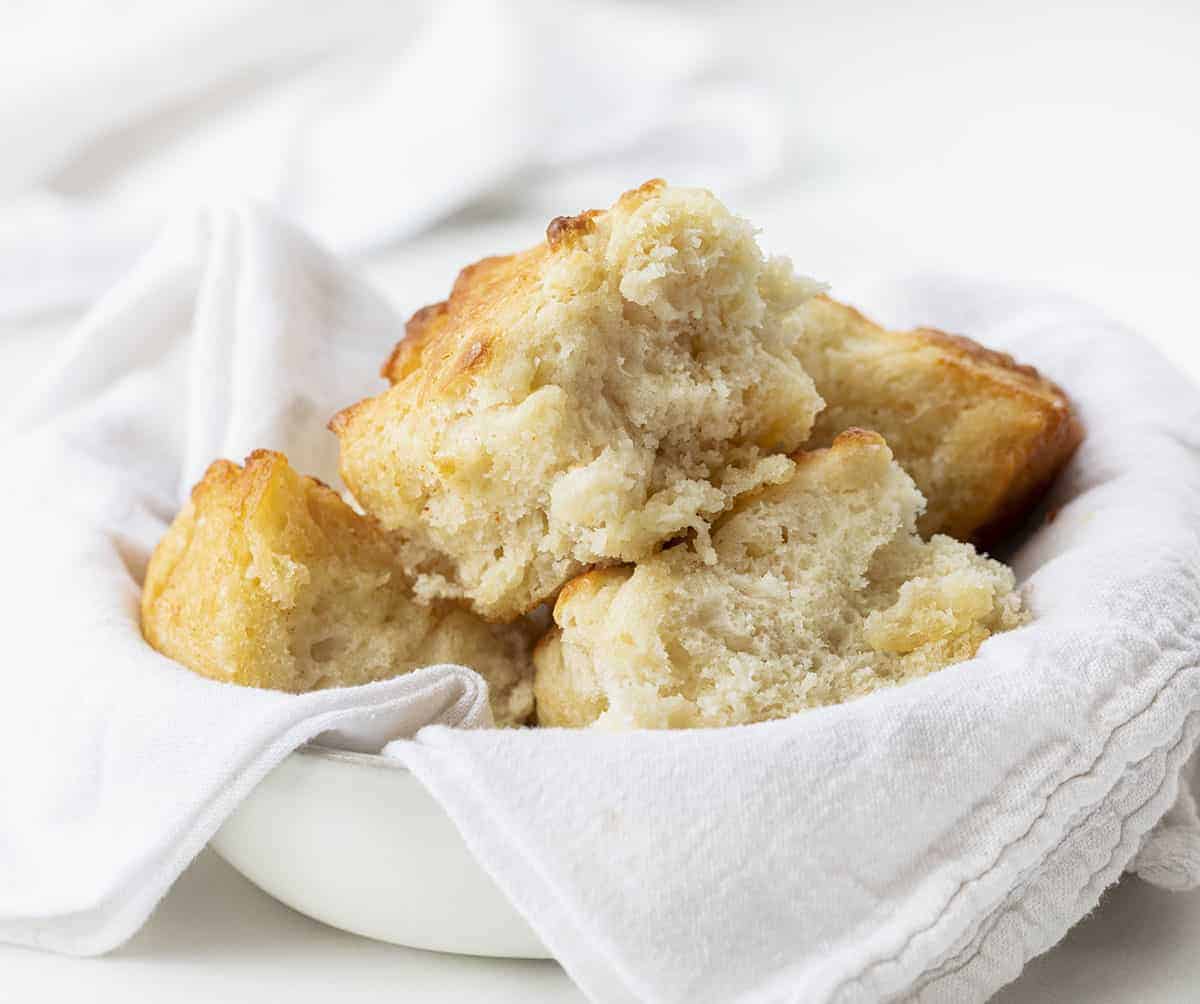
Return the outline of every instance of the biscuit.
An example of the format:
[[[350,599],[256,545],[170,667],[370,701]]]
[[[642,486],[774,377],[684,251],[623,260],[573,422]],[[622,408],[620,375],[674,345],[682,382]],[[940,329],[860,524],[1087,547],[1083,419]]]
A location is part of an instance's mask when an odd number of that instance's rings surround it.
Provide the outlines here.
[[[532,715],[528,629],[487,624],[468,611],[444,601],[427,606],[416,601],[385,534],[322,483],[296,473],[281,454],[257,450],[242,467],[224,460],[212,464],[159,544],[150,560],[142,595],[142,632],[153,648],[202,675],[241,685],[297,692],[383,680],[426,665],[449,662],[473,667],[487,680],[494,719],[498,725],[520,725]]]
[[[967,338],[927,329],[900,332],[884,330],[851,308],[820,295],[809,300],[797,312],[803,329],[795,344],[801,360],[827,405],[816,420],[807,450],[828,445],[839,432],[855,426],[879,431],[927,500],[927,509],[917,525],[924,536],[940,533],[986,545],[996,541],[1021,521],[1080,444],[1083,432],[1064,391],[1029,367],[1016,364],[1011,356],[986,349]]]
[[[638,565],[595,570],[568,583],[556,601],[554,629],[535,650],[535,691],[540,725],[598,726],[612,729],[721,726],[785,717],[807,708],[837,703],[925,675],[971,656],[989,635],[1017,626],[1024,618],[1010,569],[941,534],[925,542],[915,532],[922,496],[879,435],[854,429],[838,436],[830,448],[797,455],[795,473],[787,482],[741,498],[712,528],[717,563],[707,564],[689,541],[667,548]]]
[[[462,271],[448,300],[417,312],[383,370],[392,388],[343,411],[330,423],[341,439],[341,473],[359,503],[399,538],[424,595],[462,596],[490,620],[509,620],[531,609],[589,566],[644,559],[665,541],[690,532],[703,549],[709,523],[740,494],[787,477],[793,465],[786,455],[804,444],[821,401],[792,347],[794,308],[819,290],[814,282],[794,276],[786,259],[765,259],[749,226],[704,190],[668,187],[656,180],[622,196],[610,210],[553,220],[543,244],[520,254],[484,260]]]

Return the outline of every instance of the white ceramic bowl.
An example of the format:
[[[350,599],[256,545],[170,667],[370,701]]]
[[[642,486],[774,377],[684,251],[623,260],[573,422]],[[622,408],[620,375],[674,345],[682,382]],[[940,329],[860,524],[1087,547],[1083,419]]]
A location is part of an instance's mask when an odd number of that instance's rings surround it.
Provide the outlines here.
[[[307,745],[289,756],[259,784],[210,842],[217,853],[257,886],[298,911],[336,927],[376,939],[414,947],[470,955],[534,958],[548,958],[545,947],[471,855],[451,820],[406,767],[381,756],[336,752]]]

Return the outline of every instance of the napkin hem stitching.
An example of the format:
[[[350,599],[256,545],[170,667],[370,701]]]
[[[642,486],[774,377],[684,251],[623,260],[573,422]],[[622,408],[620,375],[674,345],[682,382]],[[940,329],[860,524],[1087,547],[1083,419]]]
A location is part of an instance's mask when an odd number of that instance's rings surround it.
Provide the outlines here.
[[[963,971],[981,955],[988,940],[1001,920],[1009,914],[1024,911],[1024,895],[1044,874],[1047,861],[1071,839],[1093,823],[1103,811],[1112,793],[1123,779],[1123,774],[1108,792],[1093,804],[1082,820],[1070,828],[1061,840],[1048,850],[1042,858],[1029,869],[1026,879],[1014,888],[981,923],[975,934],[964,948],[946,959],[911,989],[917,993]],[[1130,820],[1158,798],[1173,782],[1178,783],[1179,770],[1165,765],[1161,779],[1144,800],[1114,821],[1120,836],[1104,863],[1091,871],[1079,885],[1077,898],[1099,877],[1110,870],[1127,836],[1126,828]],[[1200,710],[1193,710],[1188,715],[1175,740],[1151,751],[1144,759],[1149,759],[1161,753],[1167,761],[1188,741],[1188,725],[1197,720]],[[1034,952],[1024,956],[1022,966],[1039,953]],[[1134,846],[1126,864],[1137,853]]]
[[[1050,815],[1054,798],[1068,783],[1092,777],[1120,731],[1134,724],[1153,708],[1181,674],[1200,667],[1192,663],[1177,667],[1148,700],[1144,706],[1111,729],[1087,768],[1063,778],[1044,796],[1042,806],[1022,832],[1001,846],[990,864],[977,874],[962,880],[930,921],[910,933],[901,946],[884,956],[874,959],[853,976],[844,977],[830,989],[829,1000],[835,1000],[850,988],[863,983],[873,971],[881,966],[894,963],[910,949],[914,940],[937,926],[951,909],[954,902],[966,888],[977,884],[1000,866],[1006,854],[1012,849],[1028,839],[1038,824]],[[1005,780],[1006,785],[1023,765],[1019,765],[1010,770]],[[1061,839],[1054,846],[1061,844]]]

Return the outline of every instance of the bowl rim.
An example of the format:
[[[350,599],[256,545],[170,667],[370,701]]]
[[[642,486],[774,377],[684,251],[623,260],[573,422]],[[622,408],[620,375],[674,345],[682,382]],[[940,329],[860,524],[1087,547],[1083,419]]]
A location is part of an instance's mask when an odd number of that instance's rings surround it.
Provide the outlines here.
[[[410,773],[409,768],[400,761],[380,754],[343,750],[325,746],[309,741],[297,747],[292,753],[328,761]]]

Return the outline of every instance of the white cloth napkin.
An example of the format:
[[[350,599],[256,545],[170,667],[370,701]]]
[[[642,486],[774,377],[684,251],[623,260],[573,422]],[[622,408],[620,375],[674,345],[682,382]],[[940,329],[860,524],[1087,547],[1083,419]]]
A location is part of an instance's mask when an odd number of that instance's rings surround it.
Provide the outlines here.
[[[195,199],[259,199],[283,210],[341,253],[365,251],[409,234],[488,196],[580,209],[599,203],[630,183],[666,171],[675,183],[703,182],[728,193],[775,170],[782,145],[774,104],[763,89],[735,76],[715,74],[719,41],[698,15],[647,4],[569,0],[464,0],[419,4],[372,0],[298,5],[287,0],[208,0],[168,4],[129,0],[118,6],[59,2],[13,10],[0,37],[0,132],[7,140],[0,175],[0,318],[90,300],[127,270],[170,211]]]
[[[194,676],[148,649],[137,629],[137,587],[151,547],[207,461],[264,446],[288,451],[299,467],[330,478],[335,444],[322,423],[335,408],[377,387],[376,367],[402,326],[378,297],[302,236],[256,209],[212,211],[172,226],[138,268],[85,319],[53,366],[4,420],[6,481],[0,511],[7,535],[5,692],[0,714],[0,938],[70,953],[102,953],[127,939],[240,798],[294,746],[317,735],[361,749],[384,748],[417,773],[455,821],[475,854],[582,988],[596,1001],[981,1001],[1064,933],[1127,867],[1174,888],[1196,883],[1200,858],[1194,804],[1176,797],[1200,724],[1200,394],[1145,344],[1073,302],[946,280],[904,284],[872,303],[889,322],[936,322],[1017,352],[1071,388],[1090,434],[1056,493],[1057,514],[1014,557],[1035,622],[987,642],[975,660],[890,692],[779,722],[724,730],[616,735],[563,731],[470,729],[485,717],[479,678],[457,667],[437,667],[369,687],[296,696],[234,688]]]

